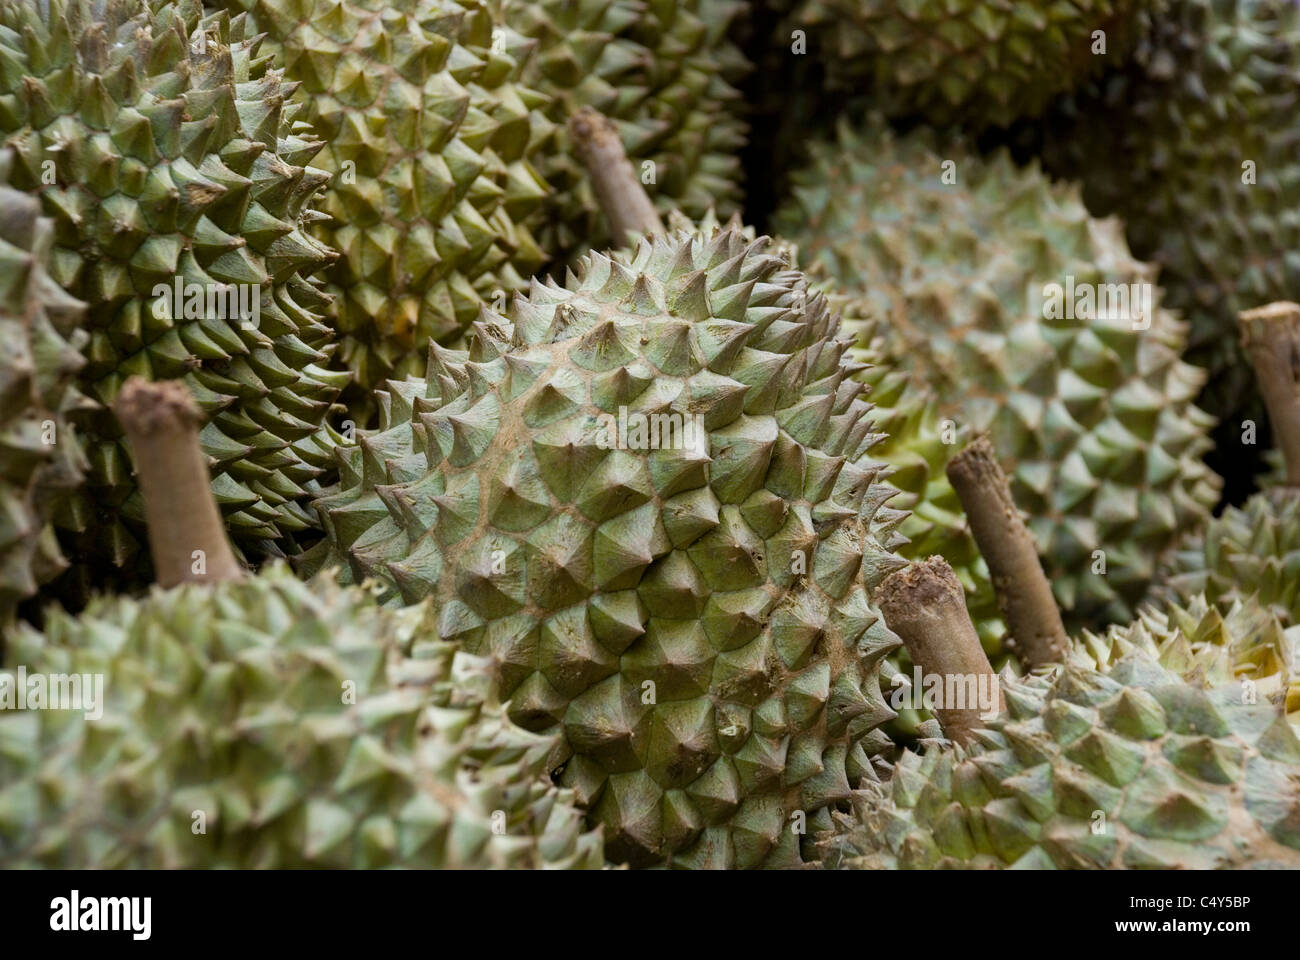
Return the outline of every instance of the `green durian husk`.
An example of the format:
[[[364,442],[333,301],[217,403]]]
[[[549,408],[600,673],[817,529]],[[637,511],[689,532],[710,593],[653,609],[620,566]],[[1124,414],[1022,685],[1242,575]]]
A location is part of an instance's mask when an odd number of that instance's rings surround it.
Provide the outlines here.
[[[782,34],[799,29],[806,32],[807,54],[824,62],[829,87],[869,99],[874,107],[892,117],[918,117],[936,125],[959,124],[973,130],[1006,126],[1019,119],[1041,115],[1058,95],[1066,93],[1125,59],[1150,20],[1160,15],[1165,0],[1105,0],[1101,2],[1029,0],[910,0],[802,0],[787,17]]]
[[[15,667],[0,676],[9,686],[38,675],[99,677],[98,709],[6,709],[0,712],[0,864],[6,868],[522,868],[603,866],[600,834],[586,830],[569,793],[551,784],[545,764],[552,743],[511,723],[492,693],[489,665],[438,639],[430,603],[387,612],[362,588],[341,588],[326,578],[304,585],[285,567],[274,563],[257,576],[229,583],[154,590],[141,599],[97,598],[79,618],[52,611],[43,634],[25,626],[10,638]]]
[[[0,152],[0,342],[4,345],[0,357],[0,631],[13,620],[18,605],[68,566],[55,536],[52,519],[82,479],[86,464],[69,417],[88,402],[76,388],[76,374],[84,362],[76,347],[86,336],[80,329],[85,305],[64,292],[47,273],[54,236],[54,222],[40,215],[40,204],[33,198],[6,185],[11,156]],[[4,659],[4,646],[0,641],[0,664]]]
[[[543,111],[548,101],[523,76],[537,43],[494,18],[487,3],[469,0],[221,0],[228,9],[247,11],[246,34],[268,33],[260,51],[297,84],[304,117],[326,143],[315,161],[333,175],[320,207],[328,219],[315,225],[314,234],[343,254],[326,273],[335,299],[342,358],[359,383],[347,398],[353,422],[364,427],[374,407],[369,391],[387,379],[422,372],[427,342],[459,343],[484,304],[501,306],[547,259],[528,222],[549,191],[533,163],[555,136]]]
[[[1287,720],[1288,695],[1298,707],[1294,677],[1297,644],[1263,608],[1238,609],[1224,618],[1202,599],[1198,609],[1154,612],[1126,631],[1114,627],[1108,643],[1080,648],[1067,664],[1018,680],[1004,672],[1001,683],[1008,709],[987,724],[970,744],[902,754],[887,785],[868,784],[855,798],[853,815],[841,815],[821,839],[825,866],[841,869],[1027,868],[1032,869],[1195,869],[1300,866],[1296,780],[1300,775],[1300,713]],[[1251,674],[1263,681],[1286,679],[1291,689],[1256,686]],[[1226,657],[1239,673],[1214,680]]]
[[[87,302],[80,388],[96,404],[76,419],[88,466],[86,481],[56,518],[77,565],[72,589],[116,579],[129,587],[142,560],[142,505],[111,405],[126,378],[183,379],[210,420],[200,439],[213,467],[214,490],[231,536],[253,556],[296,550],[295,537],[315,535],[313,517],[302,506],[329,468],[333,435],[323,423],[348,374],[327,369],[334,333],[324,322],[329,301],[311,276],[337,254],[308,235],[315,193],[330,177],[308,165],[322,144],[295,120],[292,89],[223,13],[206,16],[194,0],[51,0],[48,5],[13,3],[0,6],[0,40],[7,68],[0,72],[0,135],[14,153],[11,185],[37,195],[56,228],[49,273],[65,290]],[[247,285],[259,299],[256,323],[202,305],[193,313],[170,298],[176,280],[210,293],[220,285]]]
[[[1201,460],[1213,420],[1192,403],[1204,380],[1203,372],[1178,359],[1186,341],[1185,325],[1163,308],[1151,267],[1131,258],[1117,221],[1090,218],[1073,187],[1051,183],[1035,168],[1018,169],[1005,151],[982,159],[957,142],[939,143],[924,130],[896,136],[873,118],[860,131],[843,124],[837,142],[814,146],[814,162],[797,176],[794,195],[774,218],[777,230],[796,243],[805,259],[865,302],[869,324],[858,324],[871,363],[884,357],[935,392],[939,414],[967,435],[989,432],[1070,628],[1128,621],[1148,594],[1159,565],[1183,532],[1205,525],[1221,484]],[[1132,320],[1059,316],[1036,300],[1051,282],[1065,289],[1071,280],[1079,285],[1126,284],[1151,291],[1151,311],[1144,330]]]
[[[664,216],[674,210],[696,220],[715,210],[724,220],[739,210],[743,198],[740,156],[747,135],[746,108],[737,86],[751,68],[730,34],[747,13],[747,4],[738,0],[615,0],[597,3],[568,0],[492,0],[499,20],[537,42],[537,55],[527,67],[528,83],[551,98],[545,114],[556,126],[556,141],[538,157],[539,169],[552,190],[531,224],[542,248],[556,265],[572,264],[580,254],[609,246],[608,228],[582,164],[573,156],[564,126],[571,114],[584,107],[595,108],[614,124],[646,190]]]
[[[1300,490],[1281,484],[1250,497],[1242,507],[1229,506],[1202,530],[1192,533],[1179,544],[1163,573],[1162,588],[1167,597],[1186,597],[1204,591],[1212,601],[1228,602],[1240,598],[1256,598],[1289,623],[1300,624]]]
[[[1226,422],[1220,443],[1227,443],[1243,418],[1260,420],[1264,413],[1251,368],[1240,347],[1237,317],[1241,311],[1293,297],[1300,286],[1300,223],[1292,213],[1300,203],[1300,164],[1295,146],[1295,118],[1300,109],[1300,7],[1292,0],[1173,0],[1165,14],[1154,19],[1128,63],[1054,106],[1049,122],[1022,132],[1051,174],[1081,180],[1084,200],[1095,215],[1121,215],[1134,254],[1159,266],[1167,304],[1191,322],[1187,358],[1211,372],[1201,405]]]
[[[898,493],[871,452],[879,440],[836,313],[782,252],[748,231],[708,221],[700,231],[681,229],[640,241],[633,250],[589,255],[565,282],[537,282],[503,314],[485,313],[465,352],[433,347],[426,376],[391,382],[378,394],[382,423],[340,452],[340,491],[317,502],[330,539],[306,560],[345,565],[353,578],[376,577],[394,605],[436,598],[441,636],[494,661],[513,718],[526,728],[564,734],[561,782],[574,788],[592,823],[604,826],[609,859],[647,866],[738,868],[799,865],[801,837],[861,780],[876,778],[871,757],[892,747],[878,726],[894,716],[879,691],[880,661],[900,644],[871,602],[872,590],[903,564],[897,527],[907,515],[886,505]],[[634,427],[620,440],[616,420],[638,414],[703,418],[689,443],[680,431],[656,447]]]

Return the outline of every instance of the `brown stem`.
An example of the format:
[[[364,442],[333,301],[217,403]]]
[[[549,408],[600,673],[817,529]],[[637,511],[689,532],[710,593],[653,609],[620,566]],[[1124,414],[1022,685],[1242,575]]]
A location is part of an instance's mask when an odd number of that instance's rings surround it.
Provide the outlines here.
[[[187,581],[218,582],[240,578],[243,573],[233,554],[211,488],[210,474],[198,439],[199,414],[184,384],[173,381],[149,382],[134,377],[125,384],[113,407],[131,446],[144,503],[149,539],[158,583],[167,588]]]
[[[981,689],[998,691],[997,710],[1005,709],[1005,704],[993,670],[982,648],[966,607],[963,588],[946,560],[935,555],[924,561],[915,562],[885,579],[875,596],[887,624],[904,642],[915,665],[920,666],[923,676],[938,675],[944,678],[942,705],[936,707],[935,713],[947,737],[961,743],[970,742],[976,730],[987,725],[981,718],[979,704],[969,705],[972,679],[977,692]],[[964,692],[965,700],[961,705],[947,696],[948,691],[959,688]]]
[[[1290,486],[1300,486],[1300,305],[1292,302],[1277,302],[1242,312],[1238,315],[1243,345],[1252,362],[1269,415],[1275,442],[1282,452],[1286,466],[1287,481]]]
[[[1048,581],[1042,569],[1035,544],[1014,503],[1008,481],[987,437],[978,437],[949,462],[947,475],[963,505],[974,539],[989,568],[999,606],[1023,664],[1031,668],[1062,661],[1068,647],[1068,639]]]
[[[599,203],[609,222],[613,242],[617,245],[624,245],[629,234],[664,233],[664,227],[656,209],[638,178],[632,164],[628,159],[615,125],[597,111],[585,106],[575,112],[568,121],[568,129],[574,151],[587,168]]]

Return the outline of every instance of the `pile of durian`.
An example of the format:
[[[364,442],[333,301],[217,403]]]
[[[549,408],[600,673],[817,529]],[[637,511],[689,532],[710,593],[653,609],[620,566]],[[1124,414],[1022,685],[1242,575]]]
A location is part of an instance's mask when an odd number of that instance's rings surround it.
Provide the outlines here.
[[[0,868],[1300,868],[1300,305],[1300,4],[1286,0],[0,0]]]

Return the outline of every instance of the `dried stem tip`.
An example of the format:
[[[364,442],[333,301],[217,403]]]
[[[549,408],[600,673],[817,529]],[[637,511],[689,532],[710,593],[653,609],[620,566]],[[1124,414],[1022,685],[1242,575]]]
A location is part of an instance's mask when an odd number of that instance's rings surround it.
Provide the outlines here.
[[[1252,362],[1268,412],[1276,445],[1282,452],[1286,466],[1287,482],[1292,487],[1300,486],[1300,305],[1292,302],[1276,302],[1238,314],[1243,344]]]
[[[980,716],[978,691],[998,691],[997,709],[1004,709],[1005,705],[993,670],[981,646],[967,610],[961,584],[946,561],[936,555],[925,561],[916,562],[886,578],[875,595],[888,625],[904,642],[914,663],[921,668],[923,675],[938,675],[944,678],[942,704],[934,710],[947,738],[962,743],[970,742],[976,730],[986,725]],[[950,699],[949,693],[961,690],[961,698]]]
[[[616,127],[603,115],[587,106],[575,112],[568,121],[568,130],[574,152],[587,168],[599,203],[609,223],[612,238],[616,245],[625,245],[628,235],[663,233],[664,228],[657,211],[638,178],[635,169],[627,157]]]
[[[1041,566],[1034,541],[1014,504],[1008,480],[987,437],[979,437],[949,461],[947,476],[962,502],[974,539],[989,568],[997,600],[1022,662],[1032,668],[1062,661],[1068,647],[1068,638],[1050,586]]]
[[[113,408],[131,446],[144,503],[151,550],[159,585],[170,587],[188,581],[213,582],[238,579],[243,573],[234,557],[211,488],[209,473],[198,439],[200,416],[183,384],[174,381],[149,382],[134,377],[125,384]]]

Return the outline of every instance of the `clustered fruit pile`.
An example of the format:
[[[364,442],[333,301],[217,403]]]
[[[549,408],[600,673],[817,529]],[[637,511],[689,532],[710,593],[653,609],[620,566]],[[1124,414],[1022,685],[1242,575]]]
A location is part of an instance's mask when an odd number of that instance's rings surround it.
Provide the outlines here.
[[[1292,0],[956,0],[0,0],[0,867],[974,868],[1300,867],[1300,364],[1300,165],[1300,7]],[[908,695],[925,674],[993,683],[991,710]],[[1255,492],[1268,446],[1287,468]]]

